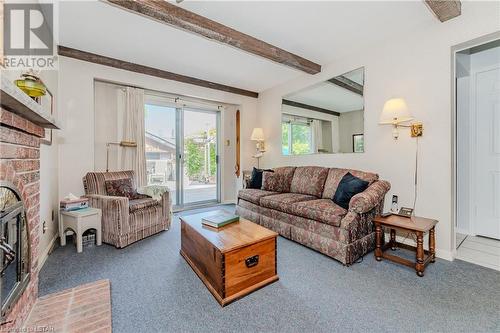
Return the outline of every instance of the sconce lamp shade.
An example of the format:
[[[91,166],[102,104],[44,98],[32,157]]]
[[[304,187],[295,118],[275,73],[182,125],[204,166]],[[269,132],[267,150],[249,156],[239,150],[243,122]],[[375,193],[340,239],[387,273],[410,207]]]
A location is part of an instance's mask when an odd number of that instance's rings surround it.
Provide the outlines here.
[[[251,140],[254,141],[264,141],[264,136],[263,129],[261,128],[254,128],[252,133],[251,136]]]
[[[409,121],[413,119],[409,111],[406,103],[404,99],[400,98],[394,98],[386,101],[384,105],[383,110],[381,114],[379,124],[392,124],[396,125],[403,122]]]

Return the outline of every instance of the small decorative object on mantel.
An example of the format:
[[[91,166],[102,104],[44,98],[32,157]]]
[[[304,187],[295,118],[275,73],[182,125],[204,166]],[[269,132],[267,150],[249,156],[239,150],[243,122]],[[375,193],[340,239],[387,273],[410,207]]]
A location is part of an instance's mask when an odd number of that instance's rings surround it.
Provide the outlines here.
[[[36,76],[34,72],[30,71],[21,75],[21,79],[15,80],[15,85],[19,88],[29,96],[34,99],[45,95],[47,91],[46,87],[39,77]]]

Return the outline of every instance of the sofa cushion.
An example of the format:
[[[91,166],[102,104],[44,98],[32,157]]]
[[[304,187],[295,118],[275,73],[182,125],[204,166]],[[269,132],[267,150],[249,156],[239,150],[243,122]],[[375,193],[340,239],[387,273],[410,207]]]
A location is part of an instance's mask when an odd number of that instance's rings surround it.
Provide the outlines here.
[[[262,189],[267,191],[282,192],[290,192],[290,188],[296,167],[281,167],[276,169],[272,172],[264,171],[263,176],[262,185]]]
[[[268,208],[278,210],[284,212],[289,212],[292,204],[299,202],[312,200],[316,199],[316,197],[309,195],[293,193],[283,193],[262,197],[260,200],[260,206]]]
[[[314,220],[319,222],[338,227],[340,224],[343,217],[347,214],[347,210],[334,203],[331,199],[319,199],[310,201],[297,203],[291,205],[290,213],[298,216]]]
[[[259,205],[260,201],[261,198],[267,196],[275,194],[278,194],[278,192],[264,191],[266,190],[256,189],[250,189],[246,188],[248,189],[241,189],[238,194],[238,198],[251,202],[257,205]]]
[[[151,198],[151,196],[145,194],[141,194],[136,191],[133,186],[131,178],[123,178],[125,179],[105,180],[106,191],[108,196],[113,196],[126,197],[130,199],[142,199]]]
[[[342,178],[339,184],[335,193],[332,199],[335,203],[345,209],[349,209],[349,204],[352,197],[364,191],[368,188],[369,183],[359,178],[354,176],[349,172]]]
[[[378,174],[356,170],[348,169],[334,168],[330,168],[327,178],[325,182],[322,198],[332,199],[342,178],[349,172],[354,176],[368,182],[371,184],[379,178]]]
[[[294,193],[298,193],[316,196],[318,198],[322,196],[324,186],[326,178],[328,174],[328,168],[319,167],[313,166],[308,166],[304,167],[297,167],[294,173],[290,189],[290,192]]]
[[[156,200],[151,198],[143,198],[141,199],[137,199],[129,200],[129,212],[131,213],[135,211],[147,208],[156,206],[160,206],[160,202]]]
[[[270,172],[274,172],[273,170],[269,169],[259,169],[254,167],[251,176],[250,180],[249,180],[247,188],[252,189],[261,189],[262,187],[262,180],[263,172],[266,171]]]
[[[132,184],[132,180],[129,178],[125,178],[121,179],[107,180],[105,182],[106,192],[108,196],[115,196],[131,198],[135,193],[135,191]]]

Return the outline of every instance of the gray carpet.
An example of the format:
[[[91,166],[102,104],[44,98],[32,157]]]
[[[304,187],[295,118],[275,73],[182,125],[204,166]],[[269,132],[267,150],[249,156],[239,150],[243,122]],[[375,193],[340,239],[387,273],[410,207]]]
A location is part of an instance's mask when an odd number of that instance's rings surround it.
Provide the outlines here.
[[[40,294],[43,295],[100,279],[110,279],[112,292],[112,315],[114,332],[385,332],[500,332],[500,272],[461,261],[450,262],[439,259],[427,268],[425,277],[419,279],[413,270],[385,261],[376,263],[371,252],[359,263],[348,268],[321,254],[282,238],[278,242],[278,272],[281,280],[222,308],[179,254],[180,238],[179,220],[175,217],[172,229],[120,250],[108,245],[86,248],[81,255],[70,245],[55,250],[49,257],[40,274]]]

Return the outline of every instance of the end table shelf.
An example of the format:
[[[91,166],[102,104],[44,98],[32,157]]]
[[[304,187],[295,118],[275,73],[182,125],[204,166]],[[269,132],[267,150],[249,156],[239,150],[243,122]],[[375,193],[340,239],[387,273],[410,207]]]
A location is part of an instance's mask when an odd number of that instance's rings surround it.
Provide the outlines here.
[[[374,218],[375,229],[376,233],[376,243],[375,256],[377,261],[381,261],[384,258],[389,260],[415,269],[418,276],[422,277],[426,266],[431,262],[435,262],[435,226],[438,222],[437,220],[413,216],[409,218],[396,215],[391,215],[384,217],[378,216]],[[401,230],[415,234],[417,238],[417,247],[401,243],[396,241],[396,230]],[[389,253],[386,250],[394,250],[398,247],[417,252],[415,262],[403,258]],[[424,250],[423,245],[423,238],[426,233],[429,233],[429,250]],[[385,244],[383,227],[390,228],[390,241]]]

